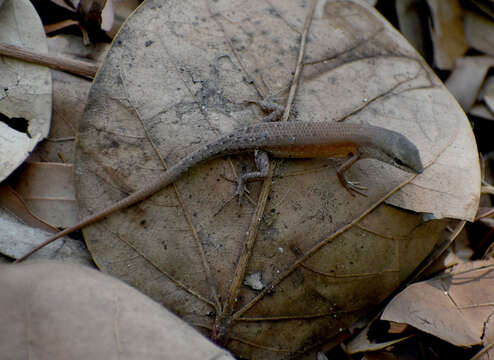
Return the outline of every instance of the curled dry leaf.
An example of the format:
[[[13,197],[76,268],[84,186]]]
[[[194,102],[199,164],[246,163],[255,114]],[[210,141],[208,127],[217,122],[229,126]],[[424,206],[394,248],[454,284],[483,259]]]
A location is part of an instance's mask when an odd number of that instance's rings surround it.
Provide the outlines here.
[[[355,354],[361,352],[365,352],[381,350],[391,346],[395,344],[408,339],[414,335],[408,335],[398,338],[392,340],[375,342],[369,339],[369,327],[366,327],[346,345],[345,350],[346,354]]]
[[[494,120],[494,114],[490,108],[486,106],[481,104],[477,104],[477,105],[472,106],[470,110],[469,109],[469,114],[485,119],[490,120]]]
[[[427,28],[423,10],[424,3],[420,0],[403,0],[395,3],[397,16],[399,24],[399,28],[401,32],[414,47],[417,51],[423,55],[426,53],[425,41],[427,34],[425,33]]]
[[[484,326],[483,341],[484,346],[482,350],[471,359],[473,360],[491,360],[494,355],[494,328],[493,319],[491,315],[486,321]]]
[[[19,175],[19,181],[15,184],[15,189],[24,200],[31,211],[36,215],[45,221],[56,227],[65,227],[70,226],[77,222],[77,208],[75,202],[75,196],[73,184],[73,169],[72,165],[66,164],[42,162],[29,162],[22,168],[22,172]]]
[[[29,161],[35,161],[72,163],[75,139],[76,134],[79,121],[82,116],[83,111],[89,90],[90,82],[84,79],[60,71],[52,70],[53,82],[53,114],[51,124],[50,132],[46,140],[41,143],[30,156]]]
[[[423,282],[412,284],[394,298],[384,311],[381,317],[384,320],[406,323],[421,330],[458,346],[467,347],[482,343],[485,326],[490,318],[494,309],[494,281],[493,272],[494,260],[460,264],[454,268],[451,272]],[[487,344],[493,340],[489,339]]]
[[[437,67],[444,70],[448,69],[450,70],[454,67],[455,59],[463,55],[468,50],[468,45],[465,38],[464,21],[464,12],[458,0],[443,1],[439,0],[427,0],[431,14],[431,31],[434,49],[434,62]]]
[[[494,25],[491,18],[481,16],[471,12],[466,12],[465,17],[465,34],[468,44],[473,48],[483,53],[494,56]]]
[[[0,182],[4,179],[24,161],[39,141],[46,137],[50,128],[51,106],[51,77],[49,68],[6,57],[2,57],[0,63]],[[40,20],[29,0],[6,0],[0,11],[0,42],[34,50],[41,53],[47,51],[44,31]]]
[[[2,185],[0,188],[0,230],[0,253],[12,259],[18,258],[29,250],[38,245],[48,236],[58,231],[58,229],[45,222],[33,213],[20,196],[7,185]],[[83,242],[67,238],[62,241],[55,244],[51,244],[33,255],[33,259],[47,259],[67,261],[94,266],[86,247]]]
[[[494,76],[489,76],[491,77],[486,78],[482,88],[479,94],[479,100],[483,100],[484,102],[488,107],[491,112],[494,111]]]
[[[474,103],[481,88],[488,70],[494,65],[494,57],[488,56],[470,56],[470,57],[457,58],[455,69],[450,75],[446,82],[446,85],[451,92],[466,111],[468,111]]]
[[[366,197],[353,197],[338,184],[332,159],[278,161],[266,209],[258,216],[254,205],[229,201],[236,185],[224,179],[254,168],[251,155],[213,160],[195,168],[176,183],[147,200],[84,230],[94,260],[103,270],[129,282],[208,334],[213,334],[241,357],[271,359],[292,357],[308,351],[332,338],[387,296],[430,251],[444,230],[446,220],[423,221],[421,216],[382,203],[392,190],[412,180],[411,176],[376,161],[362,160],[347,175],[368,188]],[[129,19],[119,33],[91,89],[81,126],[76,154],[76,184],[83,217],[107,206],[158,177],[165,170],[161,158],[171,165],[202,144],[229,130],[259,122],[265,114],[249,101],[268,96],[284,104],[297,59],[306,8],[299,2],[229,1],[150,1],[143,4]],[[463,218],[475,217],[479,193],[479,173],[475,144],[468,123],[458,105],[409,44],[370,7],[359,1],[318,1],[308,38],[302,76],[292,112],[293,121],[339,121],[380,125],[402,132],[419,146],[427,170],[388,200],[395,205],[418,211]],[[256,288],[244,284],[245,276],[259,274]],[[251,198],[257,199],[262,184],[250,184]],[[258,233],[248,233],[251,223],[261,220]]]
[[[28,264],[17,266],[0,266],[0,308],[9,310],[0,312],[0,322],[2,329],[0,340],[0,351],[3,359],[11,360],[31,358],[56,360],[67,359],[77,360],[88,359],[142,359],[221,360],[234,359],[226,352],[218,348],[164,308],[129,286],[119,281],[87,267],[50,262]]]

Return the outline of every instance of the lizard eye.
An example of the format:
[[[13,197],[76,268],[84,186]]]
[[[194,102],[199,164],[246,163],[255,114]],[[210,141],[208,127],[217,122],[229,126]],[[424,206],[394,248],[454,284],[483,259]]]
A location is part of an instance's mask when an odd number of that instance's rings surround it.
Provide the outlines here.
[[[400,159],[395,157],[393,160],[395,163],[401,166],[404,166],[404,164]]]

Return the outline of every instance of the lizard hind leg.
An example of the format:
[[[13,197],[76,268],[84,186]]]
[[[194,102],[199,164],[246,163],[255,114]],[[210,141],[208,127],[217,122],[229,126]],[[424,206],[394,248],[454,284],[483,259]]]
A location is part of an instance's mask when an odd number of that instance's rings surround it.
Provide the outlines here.
[[[237,196],[239,204],[241,204],[241,200],[245,193],[246,198],[255,206],[257,204],[247,195],[250,193],[246,188],[245,184],[249,181],[262,180],[268,175],[269,171],[269,158],[266,152],[259,150],[255,150],[254,154],[255,158],[255,162],[258,169],[258,171],[250,172],[239,176],[236,181],[237,184],[236,190],[232,197],[223,204],[220,208],[214,215],[215,216],[219,214],[225,207],[229,203]],[[227,178],[223,177],[225,180],[235,182],[235,181]]]
[[[259,150],[255,150],[254,154],[255,158],[255,161],[258,171],[255,171],[243,174],[237,179],[237,187],[235,195],[239,197],[239,202],[243,195],[246,190],[245,186],[246,182],[251,181],[262,180],[268,175],[269,171],[269,158],[267,153],[263,151]]]

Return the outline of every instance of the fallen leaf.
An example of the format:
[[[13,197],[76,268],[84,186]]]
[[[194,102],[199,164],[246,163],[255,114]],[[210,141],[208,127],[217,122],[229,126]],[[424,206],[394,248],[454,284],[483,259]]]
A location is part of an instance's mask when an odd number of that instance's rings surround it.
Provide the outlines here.
[[[3,229],[0,233],[0,252],[12,259],[18,258],[29,250],[43,242],[43,240],[52,235],[54,232],[48,232],[44,230],[25,225],[12,215],[4,210],[0,208],[0,229]],[[75,240],[68,238],[63,238],[62,241],[48,245],[39,251],[29,259],[36,260],[42,259],[47,260],[56,260],[94,266],[86,247],[82,241]]]
[[[494,260],[489,261],[479,261],[461,264],[452,269],[451,273],[444,274],[430,280],[413,284],[409,286],[394,298],[387,306],[380,319],[391,321],[405,323],[425,332],[458,346],[468,347],[474,345],[481,344],[485,323],[490,317],[494,309],[494,279],[493,272]]]
[[[113,27],[107,33],[111,38],[115,37],[118,31],[127,17],[140,5],[141,1],[139,0],[124,0],[122,1],[118,1],[113,3],[114,19]]]
[[[57,5],[66,9],[70,11],[75,12],[77,8],[80,1],[78,0],[68,0],[70,1],[64,0],[49,0],[52,2]]]
[[[254,168],[251,155],[211,161],[192,169],[176,183],[147,200],[84,230],[90,252],[101,269],[134,285],[188,321],[215,337],[224,335],[228,348],[244,358],[274,359],[298,356],[333,338],[386,297],[424,259],[442,235],[448,220],[422,221],[423,216],[381,203],[392,190],[412,180],[410,175],[376,161],[362,159],[347,175],[368,187],[368,196],[355,198],[342,189],[337,180],[333,160],[284,160],[277,167],[265,213],[258,217],[253,205],[228,202],[236,185],[224,179]],[[129,18],[117,36],[93,84],[81,124],[76,153],[76,185],[83,217],[100,210],[156,179],[163,171],[162,156],[171,165],[205,142],[232,129],[259,122],[265,115],[257,105],[245,103],[268,95],[283,104],[296,64],[306,7],[294,2],[173,2],[147,1]],[[470,127],[460,107],[411,46],[370,7],[354,1],[327,1],[318,5],[310,30],[303,73],[293,109],[294,121],[340,121],[381,125],[404,133],[417,144],[428,169],[388,201],[403,208],[461,218],[475,217],[479,193],[479,173],[476,149]],[[254,243],[248,243],[251,219],[262,221]],[[255,203],[262,184],[249,186]],[[259,282],[245,284],[246,276],[258,273]]]
[[[402,0],[396,2],[396,12],[400,30],[407,39],[423,57],[425,54],[425,40],[428,35],[425,32],[426,26],[424,16],[423,7],[424,5],[422,0]]]
[[[370,352],[384,349],[392,345],[403,341],[410,338],[415,335],[413,334],[406,335],[398,338],[391,339],[393,340],[376,342],[369,339],[369,327],[366,327],[355,337],[346,345],[345,350],[346,354],[354,354],[364,352]]]
[[[78,222],[77,207],[75,201],[75,193],[73,185],[73,170],[72,165],[66,164],[42,162],[29,162],[24,166],[19,174],[19,180],[15,185],[15,189],[24,200],[33,213],[47,222],[57,227],[68,227]]]
[[[494,25],[491,19],[476,14],[472,12],[465,12],[465,34],[466,40],[470,47],[488,55],[494,56]]]
[[[484,348],[478,352],[475,356],[470,359],[473,360],[491,360],[494,355],[494,327],[493,320],[492,316],[486,320],[484,328],[483,340]]]
[[[494,113],[486,106],[481,104],[477,104],[477,105],[472,106],[468,112],[469,114],[488,120],[494,120]]]
[[[11,360],[31,358],[56,360],[61,359],[81,360],[86,359],[140,359],[221,360],[234,359],[228,353],[213,344],[164,308],[129,286],[115,279],[87,267],[50,262],[42,262],[13,266],[1,266],[0,277],[0,307],[10,311],[1,311],[0,318],[2,334],[0,338],[0,351],[3,359]]]
[[[482,88],[479,94],[479,99],[484,101],[487,106],[491,112],[494,111],[494,76],[490,76],[485,79],[485,80]]]
[[[35,227],[49,231],[56,233],[58,229],[47,223],[35,215],[31,211],[25,202],[18,193],[17,193],[9,186],[3,183],[0,187],[0,207],[8,211],[23,222],[23,223],[32,227]]]
[[[47,136],[50,127],[51,107],[51,77],[49,68],[2,56],[0,63],[0,179],[1,182],[26,159],[37,143]],[[20,46],[43,53],[47,51],[44,31],[39,18],[29,0],[6,0],[0,12],[0,42]]]
[[[459,58],[457,59],[455,68],[446,81],[446,85],[451,93],[453,94],[465,111],[468,111],[474,103],[481,88],[488,70],[490,67],[494,66],[494,57],[486,56],[468,56],[470,57]]]
[[[430,30],[433,42],[434,60],[434,64],[440,69],[445,70],[449,70],[453,69],[456,59],[464,54],[468,50],[468,45],[465,39],[464,26],[464,12],[458,0],[451,0],[447,1],[437,0],[427,0],[431,14],[431,26]]]

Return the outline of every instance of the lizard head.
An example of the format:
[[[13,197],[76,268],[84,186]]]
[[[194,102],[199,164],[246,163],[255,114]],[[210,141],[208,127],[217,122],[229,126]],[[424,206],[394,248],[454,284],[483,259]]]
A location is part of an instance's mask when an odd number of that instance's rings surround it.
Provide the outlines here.
[[[394,166],[399,168],[405,171],[413,173],[423,173],[423,166],[418,148],[408,138],[403,135],[398,133],[394,133],[393,140],[389,142],[389,147],[385,151],[387,155],[391,161],[386,161]]]
[[[372,145],[363,152],[367,152],[364,156],[372,157],[401,169],[410,173],[423,173],[423,166],[418,148],[405,136],[397,132],[389,130],[381,130],[387,132],[380,139],[377,144]]]
[[[402,135],[398,134],[399,136],[395,140],[392,145],[392,149],[391,156],[393,161],[393,165],[408,172],[419,173],[423,173],[423,166],[418,148],[409,139]]]

